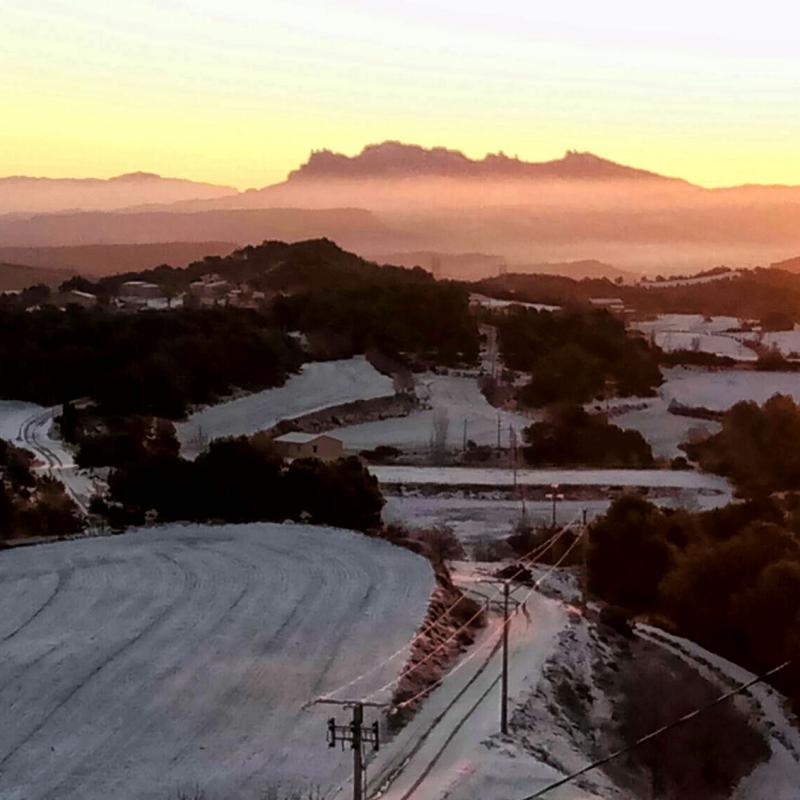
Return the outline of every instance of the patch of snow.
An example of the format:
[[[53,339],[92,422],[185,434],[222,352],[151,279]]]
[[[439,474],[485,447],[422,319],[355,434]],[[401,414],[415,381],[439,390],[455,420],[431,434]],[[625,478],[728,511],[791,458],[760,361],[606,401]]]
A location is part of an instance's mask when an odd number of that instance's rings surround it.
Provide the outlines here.
[[[470,302],[485,308],[496,309],[504,309],[513,306],[518,306],[539,311],[553,312],[561,310],[561,306],[526,302],[514,300],[507,300],[491,297],[476,293],[470,294]]]
[[[682,314],[673,313],[659,315],[651,320],[643,320],[634,322],[632,326],[645,333],[680,332],[685,332],[710,334],[736,330],[741,327],[742,322],[739,318],[731,316],[718,316],[706,317],[700,314]]]
[[[685,454],[678,446],[683,443],[719,432],[721,426],[717,421],[692,418],[673,414],[668,411],[669,402],[662,397],[644,398],[638,400],[627,398],[613,402],[608,409],[611,422],[621,428],[638,431],[650,445],[655,456],[669,459]]]
[[[720,334],[705,334],[701,333],[664,331],[654,335],[656,345],[668,353],[680,350],[703,352],[726,357],[739,361],[756,361],[758,357],[757,353],[737,338]]]
[[[32,547],[0,553],[0,706],[11,723],[0,727],[0,796],[5,800],[164,800],[199,786],[208,796],[255,800],[271,785],[330,788],[344,781],[351,770],[352,753],[325,746],[325,723],[331,715],[344,722],[348,712],[319,704],[303,710],[308,700],[335,689],[403,647],[414,634],[426,612],[434,579],[428,562],[410,552],[352,532],[299,525],[254,524],[239,526],[174,525],[135,531],[120,536]],[[405,651],[350,690],[360,696],[394,678],[408,655]],[[366,722],[377,718],[369,709]]]
[[[33,403],[22,401],[0,400],[0,438],[18,446],[22,446],[23,438],[23,428],[26,422],[45,411],[44,407]]]
[[[344,442],[345,448],[354,451],[373,448],[379,445],[389,445],[405,450],[418,450],[427,448],[430,444],[435,416],[445,413],[448,419],[448,448],[461,450],[463,443],[465,422],[467,439],[479,445],[497,445],[499,419],[502,447],[508,447],[511,426],[521,438],[521,431],[538,419],[538,415],[529,416],[500,410],[492,406],[481,392],[475,377],[442,376],[427,374],[418,379],[418,395],[429,408],[408,415],[339,428],[333,434]]]
[[[718,493],[730,494],[730,485],[723,477],[691,471],[643,469],[521,469],[516,472],[517,485],[548,487],[553,483],[561,486],[640,487],[705,490]],[[426,484],[443,484],[467,486],[507,487],[513,486],[513,473],[511,469],[455,467],[370,466],[369,470],[383,484],[421,485]]]
[[[693,368],[677,367],[663,370],[666,381],[661,388],[661,395],[668,404],[672,400],[686,406],[702,407],[712,410],[725,411],[740,401],[749,400],[762,404],[774,394],[788,394],[800,403],[800,372],[765,372],[733,369],[716,371]]]
[[[270,428],[282,421],[347,403],[390,396],[394,394],[393,380],[378,372],[362,355],[349,359],[305,364],[298,375],[293,376],[282,386],[252,394],[208,407],[191,415],[187,421],[175,425],[183,456],[197,456],[209,440],[232,436],[250,435]]]

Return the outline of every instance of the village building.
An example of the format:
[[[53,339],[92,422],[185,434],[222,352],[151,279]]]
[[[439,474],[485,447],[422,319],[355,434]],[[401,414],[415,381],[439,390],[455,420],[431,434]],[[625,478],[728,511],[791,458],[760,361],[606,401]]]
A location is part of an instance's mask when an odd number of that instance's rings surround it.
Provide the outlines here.
[[[96,306],[98,302],[96,294],[75,290],[69,290],[60,293],[54,297],[52,302],[60,308],[65,308],[72,305],[79,306],[85,308],[92,308]]]
[[[287,459],[315,458],[325,461],[334,461],[342,457],[344,448],[341,440],[326,434],[294,432],[274,438],[273,443],[280,455]]]

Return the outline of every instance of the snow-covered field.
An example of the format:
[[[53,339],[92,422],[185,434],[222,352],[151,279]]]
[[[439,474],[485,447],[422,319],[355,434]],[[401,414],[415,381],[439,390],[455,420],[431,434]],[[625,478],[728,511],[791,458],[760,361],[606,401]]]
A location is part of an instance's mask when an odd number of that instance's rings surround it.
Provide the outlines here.
[[[661,388],[661,396],[668,402],[674,400],[684,405],[723,411],[743,400],[753,400],[761,405],[775,393],[787,394],[800,402],[800,372],[764,372],[741,370],[710,371],[696,368],[678,368],[664,370],[666,381]]]
[[[508,447],[511,426],[519,437],[523,428],[531,424],[535,420],[523,415],[501,411],[491,405],[480,391],[475,377],[441,376],[427,374],[418,378],[417,393],[431,408],[408,415],[340,428],[333,434],[342,439],[346,448],[352,450],[370,449],[380,445],[390,445],[406,450],[426,449],[430,444],[435,417],[445,414],[448,421],[447,446],[453,449],[462,449],[464,434],[464,426],[466,421],[466,438],[480,445],[496,445],[499,419],[502,445]]]
[[[561,310],[560,306],[512,300],[507,300],[491,297],[476,293],[470,293],[470,302],[476,305],[491,309],[504,309],[513,306],[519,306],[525,308],[551,312]]]
[[[726,357],[739,361],[756,361],[758,357],[757,353],[735,337],[721,334],[712,334],[672,331],[664,331],[654,334],[655,343],[666,352],[672,352],[680,350],[704,352]]]
[[[770,349],[774,348],[781,352],[784,356],[792,356],[800,353],[800,330],[788,330],[784,331],[765,332],[757,335],[747,334],[742,334],[741,337],[746,341],[757,341],[765,347]]]
[[[272,427],[282,420],[294,418],[327,408],[359,400],[367,400],[394,395],[393,380],[378,372],[362,355],[350,359],[305,364],[298,375],[293,376],[281,387],[252,394],[206,408],[191,415],[186,422],[179,423],[176,427],[183,454],[190,456],[197,455],[209,440],[231,436],[250,435]]]
[[[748,335],[728,333],[740,329],[743,323],[737,317],[723,316],[707,317],[697,314],[663,314],[654,319],[635,322],[633,326],[640,331],[648,338],[652,338],[659,347],[668,352],[680,350],[696,351],[724,356],[740,361],[755,361],[758,357],[756,352],[747,346]]]
[[[404,524],[409,527],[427,528],[443,525],[451,528],[463,543],[475,543],[484,539],[496,539],[510,535],[522,518],[523,508],[521,500],[464,497],[460,496],[400,496],[392,495],[387,497],[382,517],[386,523]],[[731,500],[730,494],[711,494],[686,489],[660,497],[659,492],[648,494],[647,499],[660,506],[671,508],[685,508],[689,510],[706,510],[724,505]],[[563,524],[580,518],[585,509],[589,521],[606,512],[611,501],[607,499],[570,499],[568,490],[565,500],[557,502],[556,523]],[[525,519],[532,525],[549,525],[552,520],[552,506],[551,502],[525,500]]]
[[[0,796],[5,800],[171,800],[178,790],[202,789],[212,798],[261,799],[270,784],[318,786],[325,791],[345,780],[351,768],[352,753],[325,746],[325,720],[348,713],[325,705],[303,710],[305,702],[338,686],[403,647],[424,617],[433,583],[432,571],[424,559],[381,541],[340,530],[263,524],[242,526],[170,526],[106,538],[38,546],[0,553],[0,704],[5,722],[0,729]],[[367,693],[391,679],[402,667],[401,655],[350,690]]]
[[[626,398],[611,402],[610,406],[612,423],[626,429],[639,431],[650,445],[656,457],[671,458],[685,454],[679,448],[680,444],[716,433],[720,430],[720,424],[715,421],[686,417],[673,414],[668,411],[669,402],[662,397],[637,399]],[[620,411],[614,411],[615,405]],[[631,410],[622,410],[627,407]]]
[[[692,471],[671,470],[597,469],[521,469],[516,472],[517,485],[548,487],[553,483],[561,486],[640,487],[703,490],[715,493],[728,493],[731,487],[723,477]],[[395,466],[372,466],[368,469],[383,484],[421,485],[428,484],[442,484],[462,486],[509,487],[513,485],[513,471],[507,468],[433,467]]]
[[[711,334],[739,329],[742,323],[739,318],[731,316],[718,316],[706,317],[700,314],[685,314],[671,313],[658,315],[654,319],[638,321],[633,323],[634,327],[645,333],[679,332],[685,332]]]

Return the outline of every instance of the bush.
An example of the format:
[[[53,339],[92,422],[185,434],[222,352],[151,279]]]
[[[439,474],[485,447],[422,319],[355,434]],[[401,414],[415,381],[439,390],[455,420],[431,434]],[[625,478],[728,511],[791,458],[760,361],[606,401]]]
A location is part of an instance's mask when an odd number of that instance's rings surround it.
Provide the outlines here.
[[[408,537],[423,544],[432,561],[440,562],[465,559],[466,555],[463,545],[451,528],[442,524],[432,528],[411,530]]]
[[[552,410],[544,421],[531,425],[523,431],[523,438],[527,445],[523,450],[524,457],[529,464],[573,465],[641,468],[651,466],[654,458],[650,447],[638,431],[624,430],[609,423],[605,415],[591,415],[579,406],[561,406]]]

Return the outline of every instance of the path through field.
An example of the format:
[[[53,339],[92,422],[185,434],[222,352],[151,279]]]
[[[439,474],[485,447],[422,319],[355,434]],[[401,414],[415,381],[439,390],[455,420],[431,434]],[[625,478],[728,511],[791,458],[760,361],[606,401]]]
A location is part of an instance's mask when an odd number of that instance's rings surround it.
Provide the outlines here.
[[[262,524],[242,526],[170,526],[108,538],[39,546],[0,553],[0,703],[4,721],[0,729],[0,796],[5,800],[172,800],[178,791],[201,787],[209,800],[255,800],[271,784],[332,788],[348,778],[351,753],[326,747],[324,725],[332,707],[301,708],[308,699],[331,690],[399,649],[410,639],[424,615],[434,580],[427,562],[409,552],[354,533],[303,526]],[[371,692],[401,670],[402,656],[357,686]]]

